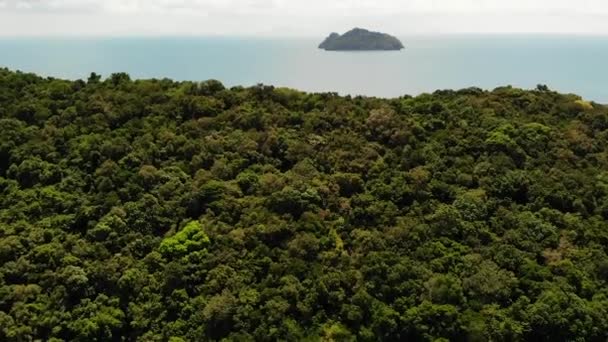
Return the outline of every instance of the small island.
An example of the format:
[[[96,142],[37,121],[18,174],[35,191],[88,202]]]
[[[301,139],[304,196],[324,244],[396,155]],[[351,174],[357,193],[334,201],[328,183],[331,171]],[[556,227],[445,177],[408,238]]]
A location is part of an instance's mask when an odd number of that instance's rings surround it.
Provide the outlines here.
[[[319,46],[319,48],[329,51],[369,51],[380,50],[384,51],[391,50],[402,50],[404,47],[400,40],[393,36],[384,33],[374,32],[365,29],[355,28],[342,35],[335,33],[331,33]]]

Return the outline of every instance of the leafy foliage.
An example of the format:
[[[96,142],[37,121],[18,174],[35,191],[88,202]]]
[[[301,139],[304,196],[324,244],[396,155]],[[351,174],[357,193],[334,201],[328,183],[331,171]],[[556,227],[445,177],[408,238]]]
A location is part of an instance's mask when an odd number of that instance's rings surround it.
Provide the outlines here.
[[[164,255],[169,257],[172,256],[182,256],[190,252],[199,251],[206,245],[209,243],[209,239],[202,229],[201,225],[197,222],[190,222],[180,231],[173,236],[163,239],[160,244],[159,248],[159,252]]]
[[[607,340],[608,324],[608,108],[570,95],[557,94],[544,86],[528,91],[505,86],[488,92],[475,88],[387,99],[311,94],[265,86],[225,88],[220,82],[176,82],[169,80],[132,80],[127,74],[115,74],[104,80],[93,73],[88,80],[67,81],[0,69],[0,340],[153,341],[259,341],[286,340],[364,341],[385,340]]]

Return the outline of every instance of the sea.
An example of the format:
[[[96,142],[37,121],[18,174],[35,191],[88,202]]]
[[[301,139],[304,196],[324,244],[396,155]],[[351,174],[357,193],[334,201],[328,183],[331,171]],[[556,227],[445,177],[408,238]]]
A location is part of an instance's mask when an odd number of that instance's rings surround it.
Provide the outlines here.
[[[0,67],[36,73],[45,76],[72,79],[86,79],[92,71],[107,77],[114,72],[125,72],[138,79],[163,78],[198,81],[216,79],[228,86],[264,84],[297,89],[310,92],[329,92],[390,98],[432,92],[439,89],[460,89],[474,86],[486,89],[509,85],[524,88],[534,88],[539,84],[547,85],[551,89],[566,93],[575,93],[590,101],[608,103],[608,36],[486,35],[437,35],[433,36],[399,36],[406,48],[400,51],[344,52],[329,52],[316,48],[323,38],[175,37],[71,38],[0,38]]]

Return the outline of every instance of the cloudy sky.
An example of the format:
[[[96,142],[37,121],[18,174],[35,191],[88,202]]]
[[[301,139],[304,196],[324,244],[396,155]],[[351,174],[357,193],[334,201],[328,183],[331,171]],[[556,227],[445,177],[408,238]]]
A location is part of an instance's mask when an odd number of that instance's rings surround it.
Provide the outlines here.
[[[342,32],[356,26],[391,32],[398,35],[448,33],[559,33],[608,35],[608,0],[362,0],[0,0],[0,36],[51,36],[60,35],[80,36],[99,35],[110,36],[133,35],[250,35],[273,36],[311,36],[323,35],[330,31]]]

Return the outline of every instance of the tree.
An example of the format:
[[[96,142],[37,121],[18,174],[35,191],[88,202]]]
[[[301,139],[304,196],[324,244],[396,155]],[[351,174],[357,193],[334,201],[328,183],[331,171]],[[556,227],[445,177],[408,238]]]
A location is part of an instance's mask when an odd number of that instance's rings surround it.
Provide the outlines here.
[[[159,251],[166,257],[177,257],[186,255],[188,253],[199,251],[205,247],[210,243],[210,239],[205,233],[200,223],[196,221],[191,221],[185,225],[183,229],[178,232],[174,235],[163,239],[159,247]]]

